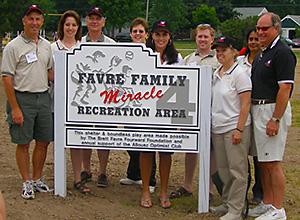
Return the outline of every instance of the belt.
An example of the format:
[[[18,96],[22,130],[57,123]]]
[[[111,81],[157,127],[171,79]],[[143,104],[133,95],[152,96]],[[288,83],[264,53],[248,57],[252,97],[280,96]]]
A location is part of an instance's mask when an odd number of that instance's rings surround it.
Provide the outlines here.
[[[268,104],[277,103],[275,101],[269,100],[253,100],[251,101],[252,105],[257,105]]]

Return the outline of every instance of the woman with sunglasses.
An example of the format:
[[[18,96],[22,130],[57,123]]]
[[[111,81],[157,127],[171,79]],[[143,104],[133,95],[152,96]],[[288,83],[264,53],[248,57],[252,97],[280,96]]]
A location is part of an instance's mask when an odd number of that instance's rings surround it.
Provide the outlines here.
[[[58,26],[58,40],[51,44],[53,53],[58,50],[63,51],[67,51],[71,50],[79,45],[81,40],[81,20],[79,15],[74,11],[69,10],[69,11],[64,12],[60,19]],[[72,165],[74,173],[74,188],[80,192],[84,194],[89,192],[89,188],[87,188],[81,180],[80,173],[81,169],[82,157],[82,150],[80,149],[70,148],[71,157]],[[52,105],[53,103],[53,84],[49,90],[50,94],[52,98]]]
[[[134,184],[138,185],[142,185],[142,183],[140,171],[140,151],[127,151],[130,157],[130,159],[127,170],[127,177],[124,179],[120,179],[120,183],[124,185],[130,185]],[[130,35],[134,43],[141,43],[146,44],[146,39],[148,35],[148,26],[147,22],[142,18],[140,17],[135,19],[131,22],[130,29]],[[150,193],[154,193],[155,189],[156,181],[155,177],[156,169],[156,164],[155,157],[153,154],[153,162],[150,180],[149,185],[149,189]],[[146,203],[142,201],[141,203]]]
[[[221,65],[214,73],[212,87],[212,139],[215,152],[217,166],[219,175],[223,183],[222,199],[224,203],[216,207],[211,207],[209,211],[226,214],[219,219],[224,220],[240,220],[244,204],[247,189],[248,161],[248,156],[251,140],[251,119],[249,114],[251,99],[251,91],[252,87],[250,78],[241,66],[235,62],[237,51],[234,47],[234,40],[230,37],[222,37],[211,47],[216,49],[216,56]]]
[[[262,46],[258,39],[257,30],[253,28],[247,33],[246,40],[246,48],[245,55],[237,57],[237,63],[244,69],[247,74],[251,77],[251,72],[252,62],[254,58],[258,53],[261,49]],[[257,154],[256,147],[254,143],[254,141],[252,141],[249,154],[254,157],[253,158],[254,168],[255,179],[255,183],[252,189],[253,194],[253,198],[251,199],[249,203],[253,205],[256,205],[260,203],[263,197],[263,194],[261,181],[259,167],[257,158]],[[251,181],[251,173],[249,168],[249,185]]]
[[[151,48],[154,51],[159,53],[160,61],[162,65],[183,65],[183,57],[179,54],[175,48],[169,23],[164,20],[158,20],[154,22],[151,33],[148,39],[147,38],[146,46]],[[170,171],[172,159],[171,156],[174,152],[159,152],[159,170],[161,183],[161,187],[159,197],[160,206],[164,208],[170,208],[171,204],[168,198],[167,191]],[[149,183],[151,174],[154,152],[142,152],[140,155],[140,165],[141,173],[143,188],[143,195],[141,201],[141,206],[149,209],[152,205],[149,189]]]

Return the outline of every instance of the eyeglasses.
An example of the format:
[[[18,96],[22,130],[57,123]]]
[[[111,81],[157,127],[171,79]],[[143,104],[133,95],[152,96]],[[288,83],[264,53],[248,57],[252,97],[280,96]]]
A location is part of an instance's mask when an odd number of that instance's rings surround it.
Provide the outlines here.
[[[256,26],[256,30],[259,31],[259,30],[266,31],[270,28],[273,26],[270,26],[262,27]]]
[[[250,37],[249,40],[250,41],[255,41],[253,40],[258,41],[259,41],[259,39],[255,37],[254,39],[254,37]]]
[[[209,24],[200,24],[196,27],[203,27],[201,26],[210,27],[212,26]]]
[[[140,32],[139,33],[141,34],[145,32],[142,30],[134,30],[131,32],[136,33]]]

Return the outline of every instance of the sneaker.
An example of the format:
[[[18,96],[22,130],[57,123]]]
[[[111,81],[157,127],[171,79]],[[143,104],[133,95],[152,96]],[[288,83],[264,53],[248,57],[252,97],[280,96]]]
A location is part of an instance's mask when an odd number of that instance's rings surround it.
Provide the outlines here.
[[[262,202],[260,203],[259,204],[259,205],[252,209],[249,209],[248,216],[253,217],[257,217],[263,214],[269,210],[272,205],[267,205]]]
[[[97,186],[99,187],[103,187],[104,188],[108,186],[107,176],[104,174],[100,174],[98,177]]]
[[[127,185],[131,185],[135,184],[138,185],[142,185],[142,180],[133,180],[129,178],[124,178],[126,179],[121,179],[120,182],[120,184]]]
[[[88,172],[86,171],[82,171],[80,175],[81,177],[81,181],[84,182],[91,182],[92,180],[92,173],[88,174]]]
[[[26,180],[28,181],[23,182],[22,187],[22,195],[21,193],[22,198],[27,199],[34,199],[35,197],[35,195],[32,183],[30,180]]]
[[[219,206],[213,206],[209,207],[210,212],[215,213],[222,213],[226,214],[228,211],[228,209],[226,205],[224,204],[223,204]]]
[[[35,181],[32,181],[33,187],[35,191],[40,192],[52,192],[53,190],[54,189],[50,189],[50,187],[45,183],[43,178],[41,178]]]
[[[155,191],[155,186],[149,186],[149,190],[150,194],[153,194]]]
[[[241,220],[241,218],[242,220],[241,215],[239,215],[231,213],[228,212],[228,213],[221,217],[220,220]]]
[[[254,220],[286,220],[287,218],[286,219],[286,214],[284,208],[283,208],[280,210],[277,209],[273,206],[272,206],[268,209],[269,210]]]

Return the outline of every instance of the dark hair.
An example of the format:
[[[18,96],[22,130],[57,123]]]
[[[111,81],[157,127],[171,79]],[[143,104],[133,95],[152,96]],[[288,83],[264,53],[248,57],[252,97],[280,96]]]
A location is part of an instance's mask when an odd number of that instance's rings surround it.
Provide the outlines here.
[[[57,34],[59,39],[62,40],[64,38],[64,34],[63,30],[65,22],[68,17],[74,17],[78,26],[78,28],[77,32],[75,36],[75,39],[80,41],[81,39],[81,28],[82,24],[81,23],[81,19],[77,12],[71,10],[67,10],[69,11],[64,12],[59,21],[58,28],[58,30]]]
[[[148,33],[148,25],[145,19],[140,17],[139,17],[135,19],[131,22],[130,27],[130,32],[132,32],[133,27],[137,26],[138,25],[142,25],[144,28],[146,33]]]
[[[163,50],[162,58],[167,61],[167,64],[172,64],[177,62],[178,56],[178,52],[175,48],[172,34],[170,32],[170,38],[168,43],[164,51]],[[151,34],[150,34],[146,42],[146,46],[151,48],[154,52],[155,50],[155,44]]]
[[[246,46],[245,56],[250,53],[250,50],[248,46],[248,41],[251,33],[254,32],[256,33],[257,32],[256,28],[253,28],[249,30],[246,36],[246,42],[247,48]]]

